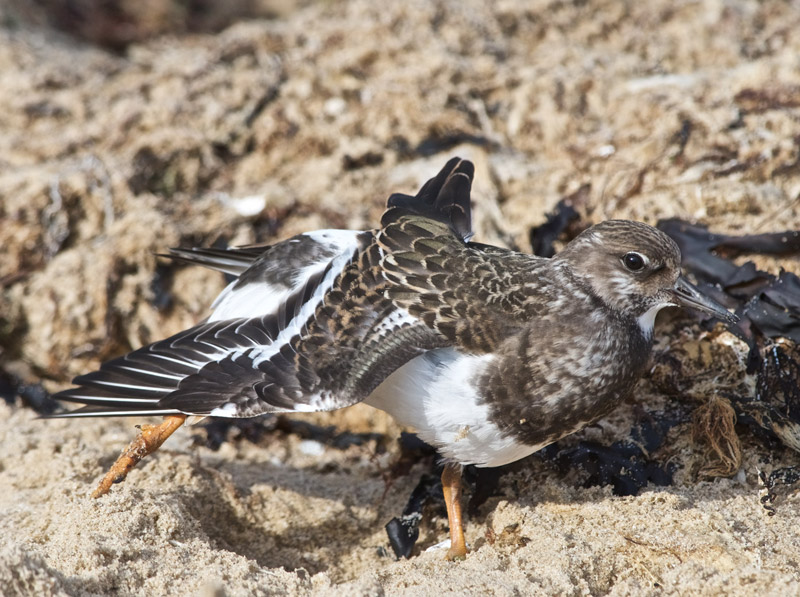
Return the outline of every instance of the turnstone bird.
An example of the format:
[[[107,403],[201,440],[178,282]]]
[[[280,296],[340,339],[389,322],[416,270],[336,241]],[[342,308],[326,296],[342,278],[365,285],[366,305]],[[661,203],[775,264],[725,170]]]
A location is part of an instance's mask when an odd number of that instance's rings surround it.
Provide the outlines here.
[[[445,463],[442,479],[451,533],[450,559],[466,556],[460,501],[462,465],[494,467],[515,461],[602,418],[629,395],[645,369],[651,348],[655,315],[666,306],[687,305],[732,323],[736,317],[680,277],[680,250],[668,236],[647,224],[620,220],[603,222],[583,232],[551,260],[471,242],[470,190],[474,168],[470,162],[454,158],[414,196],[392,194],[379,229],[366,231],[325,230],[302,234],[266,248],[172,249],[171,257],[238,276],[214,301],[210,317],[195,327],[106,363],[98,371],[74,379],[79,387],[59,393],[56,398],[86,405],[58,416],[164,415],[164,423],[142,427],[142,433],[122,454],[93,495],[103,495],[143,457],[154,450],[191,415],[249,418],[264,413],[321,411],[342,408],[362,401],[387,412],[437,448]]]

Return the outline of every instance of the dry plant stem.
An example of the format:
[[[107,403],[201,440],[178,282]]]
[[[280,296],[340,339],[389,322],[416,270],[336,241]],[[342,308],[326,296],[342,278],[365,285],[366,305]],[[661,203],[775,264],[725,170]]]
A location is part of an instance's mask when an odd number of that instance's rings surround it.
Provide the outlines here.
[[[123,481],[131,470],[144,458],[158,449],[170,435],[176,431],[186,420],[186,415],[170,415],[165,417],[163,422],[158,425],[143,425],[137,438],[126,447],[106,474],[92,494],[93,499],[108,494],[112,485]]]
[[[455,560],[464,559],[468,553],[463,530],[461,500],[461,481],[462,469],[460,465],[454,465],[446,464],[441,476],[444,497],[446,505],[451,539],[451,546],[446,556],[446,560]]]

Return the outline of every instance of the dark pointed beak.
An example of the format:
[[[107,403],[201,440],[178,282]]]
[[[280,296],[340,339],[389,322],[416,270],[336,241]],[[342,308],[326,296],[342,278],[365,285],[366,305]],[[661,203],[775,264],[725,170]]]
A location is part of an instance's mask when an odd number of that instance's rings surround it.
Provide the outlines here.
[[[739,319],[735,314],[730,312],[722,305],[702,293],[682,276],[680,276],[677,281],[673,290],[674,297],[679,305],[690,307],[708,314],[730,324],[736,323]]]

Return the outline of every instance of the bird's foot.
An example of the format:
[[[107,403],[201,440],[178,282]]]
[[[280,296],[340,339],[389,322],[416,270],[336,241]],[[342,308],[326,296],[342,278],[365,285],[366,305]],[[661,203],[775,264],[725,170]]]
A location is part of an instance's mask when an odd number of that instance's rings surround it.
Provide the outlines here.
[[[445,561],[460,561],[465,560],[468,553],[465,543],[461,545],[453,545],[452,544],[445,557]]]
[[[446,505],[450,529],[451,545],[446,555],[445,559],[449,561],[464,560],[468,552],[463,530],[461,499],[461,477],[462,469],[461,465],[445,464],[442,475],[442,481],[443,493]]]
[[[171,415],[165,417],[163,422],[158,425],[141,425],[139,436],[126,447],[106,474],[92,494],[92,498],[97,498],[107,494],[113,484],[122,482],[130,471],[144,458],[158,449],[170,435],[186,421],[186,415]]]

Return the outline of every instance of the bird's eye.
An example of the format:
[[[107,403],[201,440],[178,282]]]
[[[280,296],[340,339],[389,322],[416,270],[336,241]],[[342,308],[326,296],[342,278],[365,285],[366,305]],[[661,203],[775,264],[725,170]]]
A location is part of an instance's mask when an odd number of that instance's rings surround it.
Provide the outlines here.
[[[647,265],[647,258],[639,253],[635,252],[629,252],[624,255],[622,259],[624,265],[629,271],[636,272],[641,271]]]

